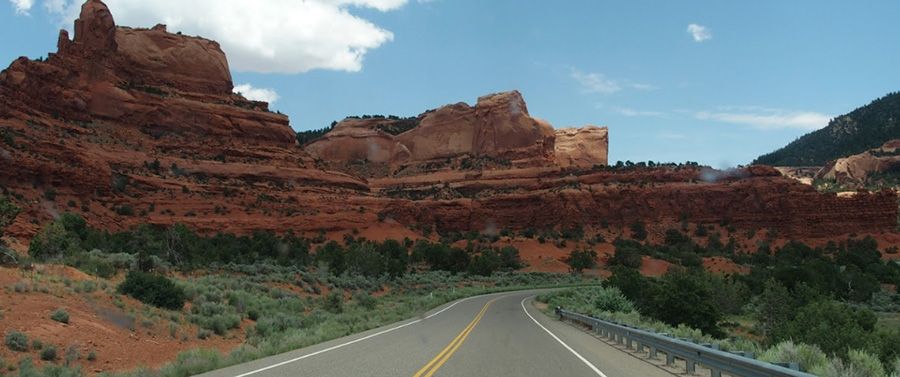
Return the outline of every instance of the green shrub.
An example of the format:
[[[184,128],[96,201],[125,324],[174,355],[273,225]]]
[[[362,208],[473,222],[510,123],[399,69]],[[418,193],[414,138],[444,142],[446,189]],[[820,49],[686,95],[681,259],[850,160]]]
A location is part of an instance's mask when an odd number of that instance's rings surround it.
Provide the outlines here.
[[[25,352],[29,350],[28,343],[28,337],[23,333],[13,330],[6,334],[5,339],[5,344],[10,350],[20,352]]]
[[[565,261],[569,266],[571,271],[575,273],[580,273],[585,269],[590,269],[596,267],[596,263],[597,253],[591,249],[579,249],[577,248],[572,250],[565,260]]]
[[[197,334],[197,338],[203,340],[205,340],[212,336],[212,332],[206,329],[200,329]]]
[[[34,258],[41,261],[52,260],[59,260],[65,257],[73,255],[81,251],[80,244],[80,240],[77,235],[68,231],[60,221],[54,221],[43,228],[32,240],[29,246],[29,255]]]
[[[63,308],[59,308],[52,312],[50,318],[55,321],[62,323],[68,324],[69,322],[69,316],[68,312],[64,309]]]
[[[877,319],[874,313],[867,309],[853,307],[836,301],[824,300],[800,307],[795,317],[784,326],[784,330],[776,334],[775,339],[792,339],[799,342],[818,345],[824,352],[846,358],[848,348],[859,349],[869,349],[876,340],[874,330]]]
[[[96,352],[93,350],[91,350],[86,357],[87,360],[90,361],[96,361],[97,357]]]
[[[6,197],[0,194],[0,236],[2,236],[4,231],[5,227],[11,224],[20,211],[20,208],[18,207],[11,201]]]
[[[41,360],[48,361],[52,361],[57,359],[57,350],[56,346],[52,345],[50,345],[46,347],[40,352],[40,356]]]
[[[639,248],[640,245],[633,241],[617,240],[615,243],[616,248],[613,256],[609,259],[608,264],[615,267],[617,265],[636,269],[642,267],[642,257],[638,248],[631,246],[636,243]]]
[[[785,341],[771,347],[759,356],[759,360],[774,363],[797,363],[802,370],[806,371],[810,371],[829,362],[827,357],[823,351],[818,347],[814,345],[800,344],[796,344],[791,341]]]
[[[878,358],[863,351],[849,350],[847,362],[837,357],[828,362],[813,368],[810,373],[823,377],[885,377],[886,373]]]
[[[850,365],[859,370],[864,372],[867,376],[878,377],[886,376],[884,368],[878,357],[865,351],[855,350],[850,350],[848,353],[848,358]]]
[[[630,312],[635,309],[633,303],[626,298],[618,288],[613,287],[611,288],[592,288],[598,292],[593,305],[599,310],[609,312]]]
[[[127,275],[125,281],[118,286],[118,292],[128,295],[144,303],[166,309],[177,310],[183,307],[185,299],[185,295],[184,291],[169,279],[163,276],[137,271],[130,271]]]
[[[124,205],[114,207],[114,211],[119,215],[124,216],[133,216],[135,212],[132,206],[126,204],[122,204]]]
[[[339,313],[343,312],[343,302],[344,298],[342,293],[338,291],[333,291],[324,298],[324,308],[328,311],[334,313]]]
[[[633,303],[626,298],[618,288],[612,287],[585,287],[583,288],[574,288],[556,292],[553,292],[539,296],[538,300],[548,303],[552,307],[560,306],[568,310],[590,315],[595,315],[605,312],[614,312],[629,313],[635,310]]]
[[[358,292],[353,296],[353,300],[360,306],[368,310],[372,310],[376,307],[377,303],[377,299],[369,294],[364,292]]]
[[[645,224],[641,221],[637,221],[630,225],[631,236],[633,239],[642,241],[646,239],[648,235]]]
[[[262,317],[257,323],[254,329],[255,334],[263,338],[266,338],[273,335],[283,333],[287,330],[299,328],[303,325],[301,319],[295,316],[277,313],[270,316]]]

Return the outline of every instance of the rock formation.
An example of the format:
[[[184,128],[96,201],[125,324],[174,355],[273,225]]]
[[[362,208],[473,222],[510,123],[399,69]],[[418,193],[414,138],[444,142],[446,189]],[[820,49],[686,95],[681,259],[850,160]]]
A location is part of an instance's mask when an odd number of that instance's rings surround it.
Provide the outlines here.
[[[183,223],[202,232],[248,233],[257,230],[306,232],[333,231],[345,232],[383,222],[382,227],[430,228],[441,231],[458,230],[553,228],[576,225],[621,230],[640,219],[651,228],[677,222],[732,224],[747,229],[775,228],[782,237],[833,237],[854,232],[861,234],[893,232],[897,217],[896,195],[890,191],[845,198],[819,193],[766,167],[752,167],[734,174],[714,174],[718,180],[696,166],[615,168],[606,166],[607,129],[595,127],[554,131],[547,123],[531,117],[518,91],[484,96],[473,106],[461,103],[426,112],[415,118],[346,119],[321,139],[300,148],[285,116],[268,111],[268,105],[233,94],[227,59],[215,41],[168,33],[162,24],[146,30],[119,27],[101,0],[88,0],[76,25],[74,40],[61,31],[57,51],[44,62],[20,58],[0,73],[0,189],[23,209],[6,233],[27,241],[45,223],[65,211],[78,213],[94,226],[115,231],[146,223],[161,225]]]
[[[892,172],[900,175],[900,140],[891,140],[879,148],[874,149],[855,155],[850,156],[833,161],[824,167],[817,173],[816,178],[820,179],[835,180],[842,183],[854,182],[859,183],[864,183],[871,174],[878,173]]]
[[[415,126],[396,135],[385,131],[394,120],[383,118],[361,119],[346,119],[335,126],[333,130],[320,139],[311,143],[305,148],[312,156],[331,161],[363,161],[396,165],[420,163],[430,161],[463,157],[485,158],[543,165],[554,160],[556,133],[548,123],[531,117],[521,93],[512,91],[480,97],[474,107],[461,102],[421,114],[415,121]],[[605,164],[607,147],[603,144],[595,146],[595,152],[579,154],[578,158],[582,161],[594,157],[593,164]],[[606,142],[598,138],[596,142]]]
[[[83,5],[80,18],[75,22],[75,41],[70,41],[65,30],[60,33],[57,52],[44,61],[32,61],[21,57],[0,75],[0,93],[5,94],[5,105],[12,109],[33,109],[60,119],[84,122],[112,120],[157,136],[168,133],[192,134],[204,137],[215,136],[217,140],[234,139],[277,142],[286,146],[294,145],[294,135],[285,116],[268,112],[266,103],[249,101],[232,93],[232,82],[226,58],[216,41],[167,33],[162,25],[152,29],[136,29],[116,27],[107,7],[101,0],[90,0]]]
[[[562,167],[568,167],[572,166],[584,168],[590,168],[596,165],[604,165],[608,164],[608,148],[609,140],[607,127],[588,126],[581,128],[568,128],[556,130],[555,153],[556,163]]]

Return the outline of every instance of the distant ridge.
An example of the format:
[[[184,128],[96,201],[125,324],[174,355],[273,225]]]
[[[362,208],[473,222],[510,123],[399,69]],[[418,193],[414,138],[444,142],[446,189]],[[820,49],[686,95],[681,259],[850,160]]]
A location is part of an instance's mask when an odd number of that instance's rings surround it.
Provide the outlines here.
[[[784,147],[771,153],[760,156],[752,163],[775,166],[821,166],[835,159],[861,153],[880,146],[890,140],[900,138],[900,92],[893,92],[851,112],[833,119],[827,127],[810,133],[803,136]]]

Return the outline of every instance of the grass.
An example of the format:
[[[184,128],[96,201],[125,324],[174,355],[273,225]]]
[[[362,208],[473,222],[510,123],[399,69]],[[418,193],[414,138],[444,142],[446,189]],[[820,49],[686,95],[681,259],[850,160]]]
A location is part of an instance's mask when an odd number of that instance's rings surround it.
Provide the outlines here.
[[[895,330],[900,331],[900,313],[894,312],[877,312],[878,320],[875,327],[886,330]]]

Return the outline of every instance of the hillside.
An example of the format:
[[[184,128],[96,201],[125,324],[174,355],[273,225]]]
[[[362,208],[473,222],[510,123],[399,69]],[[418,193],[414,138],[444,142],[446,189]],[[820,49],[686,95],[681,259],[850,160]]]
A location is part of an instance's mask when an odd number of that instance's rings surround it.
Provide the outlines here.
[[[845,115],[835,118],[826,127],[803,136],[779,150],[759,157],[752,163],[776,166],[821,166],[835,159],[857,154],[880,146],[892,139],[900,138],[900,92],[895,92],[878,99]]]

